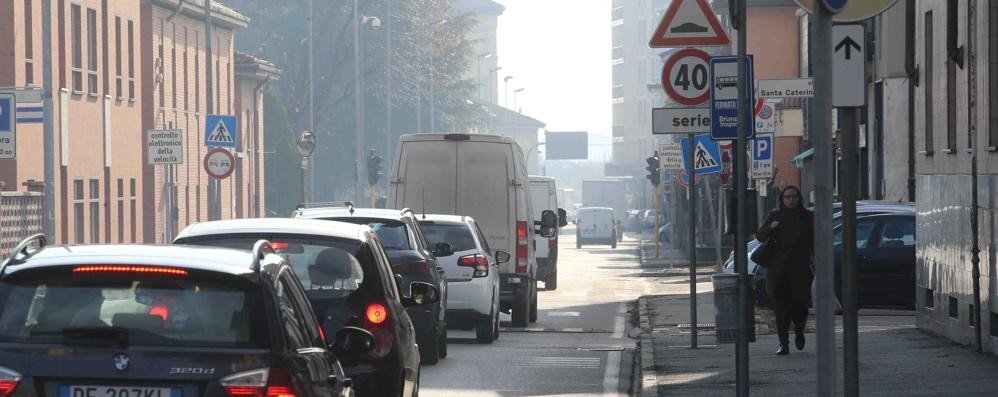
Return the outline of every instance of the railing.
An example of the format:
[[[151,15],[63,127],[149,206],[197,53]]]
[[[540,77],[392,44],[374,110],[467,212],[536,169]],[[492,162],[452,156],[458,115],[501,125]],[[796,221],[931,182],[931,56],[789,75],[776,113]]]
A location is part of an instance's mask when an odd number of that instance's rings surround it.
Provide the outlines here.
[[[0,258],[6,258],[10,252],[21,240],[35,234],[43,232],[44,197],[41,193],[33,192],[0,192]]]

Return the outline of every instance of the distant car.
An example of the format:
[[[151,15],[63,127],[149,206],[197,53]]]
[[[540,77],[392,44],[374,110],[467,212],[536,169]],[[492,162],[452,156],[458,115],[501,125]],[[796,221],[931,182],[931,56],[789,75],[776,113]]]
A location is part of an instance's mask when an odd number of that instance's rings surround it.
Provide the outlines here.
[[[447,280],[443,268],[437,260],[437,256],[444,257],[452,255],[452,247],[446,244],[430,247],[412,211],[408,210],[354,208],[351,203],[346,202],[341,205],[320,203],[307,205],[295,211],[294,218],[330,220],[371,226],[378,235],[391,263],[394,272],[401,275],[404,284],[414,281],[420,281],[432,284],[440,291],[441,300],[435,304],[406,308],[416,328],[418,343],[423,364],[434,365],[439,359],[447,356],[447,343],[446,302],[449,293]]]
[[[447,325],[452,328],[471,330],[475,328],[477,341],[481,343],[491,343],[499,338],[499,309],[500,297],[498,264],[509,260],[510,254],[503,251],[496,251],[498,258],[494,258],[486,239],[476,221],[470,217],[449,215],[428,215],[419,219],[420,226],[431,245],[446,243],[453,246],[454,255],[436,258],[444,269],[449,285],[449,292],[447,298]]]
[[[248,243],[252,251],[214,248],[128,245],[46,247],[41,235],[26,240],[0,268],[0,396],[122,396],[241,395],[351,396],[350,383],[336,358],[351,362],[374,347],[374,337],[366,330],[350,327],[331,329],[337,341],[329,346],[316,320],[302,286],[286,260],[273,253],[268,242]]]
[[[612,249],[617,247],[617,227],[613,209],[605,207],[585,207],[578,210],[578,217],[576,243],[576,248],[580,248],[584,245],[589,244],[603,244],[610,245]]]
[[[374,335],[374,348],[354,361],[343,364],[347,375],[351,378],[358,395],[395,396],[413,397],[418,395],[420,371],[420,356],[416,344],[416,332],[405,308],[435,303],[439,298],[438,292],[432,284],[416,281],[407,284],[401,289],[378,237],[370,227],[339,222],[280,218],[226,220],[193,224],[180,233],[174,243],[181,244],[238,248],[250,247],[259,239],[269,239],[277,254],[286,259],[305,286],[304,291],[324,332],[330,334],[346,326],[359,327]]]

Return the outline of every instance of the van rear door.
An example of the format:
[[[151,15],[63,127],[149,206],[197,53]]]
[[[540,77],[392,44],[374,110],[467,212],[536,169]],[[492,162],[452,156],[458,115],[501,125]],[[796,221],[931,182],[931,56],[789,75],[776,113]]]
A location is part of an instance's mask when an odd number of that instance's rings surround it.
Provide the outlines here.
[[[457,187],[457,142],[442,141],[402,141],[400,166],[396,168],[402,183],[394,183],[394,204],[397,209],[410,208],[421,214],[425,208],[426,213],[456,214],[455,197]]]
[[[491,248],[495,250],[504,250],[512,255],[516,253],[513,238],[515,226],[512,182],[514,174],[511,150],[507,144],[484,142],[466,141],[461,143],[457,155],[457,191],[456,212],[449,213],[471,216],[477,221],[486,237]],[[499,266],[501,273],[514,273],[516,262],[512,260]]]
[[[582,209],[579,214],[579,222],[578,226],[580,236],[587,239],[599,239],[612,237],[613,219],[612,211],[609,209]]]

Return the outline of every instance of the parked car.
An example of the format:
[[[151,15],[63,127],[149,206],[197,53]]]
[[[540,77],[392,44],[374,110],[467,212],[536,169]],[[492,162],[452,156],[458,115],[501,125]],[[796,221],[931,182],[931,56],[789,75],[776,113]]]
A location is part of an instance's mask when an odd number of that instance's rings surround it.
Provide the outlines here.
[[[915,269],[915,215],[908,213],[884,213],[857,218],[856,225],[856,269],[857,303],[858,307],[880,307],[884,306],[914,308],[916,276]],[[836,275],[836,296],[842,301],[841,266],[842,249],[844,244],[841,225],[836,228],[833,240],[835,253]]]
[[[453,255],[438,258],[438,262],[444,267],[449,285],[447,308],[447,325],[452,328],[468,330],[475,329],[477,342],[482,343],[491,343],[499,338],[499,303],[500,297],[498,264],[509,261],[510,254],[499,250],[494,257],[485,237],[476,221],[472,217],[448,215],[428,215],[419,219],[420,226],[431,245],[448,244],[455,250]]]
[[[501,311],[511,313],[513,327],[523,327],[537,319],[537,265],[532,235],[552,236],[558,223],[557,215],[535,219],[532,212],[531,199],[527,189],[528,181],[525,158],[522,150],[513,138],[479,134],[443,133],[403,135],[400,139],[390,180],[388,206],[398,209],[412,208],[424,213],[446,214],[471,216],[479,223],[491,249],[512,253],[514,257],[512,261],[500,265]],[[535,228],[536,220],[544,223],[540,229]]]
[[[129,245],[125,246],[75,246],[45,247],[45,237],[38,235],[23,241],[0,267],[0,383],[3,396],[118,396],[245,395],[352,396],[350,382],[336,357],[348,364],[375,346],[374,337],[366,330],[347,326],[328,330],[337,342],[328,345],[301,284],[285,259],[273,253],[269,242],[248,242],[253,251],[214,248]]]
[[[553,237],[545,237],[535,234],[534,238],[535,244],[535,253],[537,264],[537,279],[544,282],[545,290],[557,290],[557,280],[558,240],[559,232],[557,228]],[[567,225],[565,210],[558,208],[557,197],[557,191],[554,178],[542,176],[530,176],[530,192],[534,219],[540,219],[544,211],[550,211],[559,213],[559,227]]]
[[[377,234],[388,256],[393,271],[402,277],[403,285],[415,281],[420,281],[432,284],[440,291],[441,299],[436,304],[412,307],[406,309],[416,328],[417,337],[422,363],[428,365],[435,365],[438,360],[447,356],[447,340],[446,303],[449,291],[445,270],[437,260],[437,256],[444,257],[453,255],[453,249],[447,243],[430,247],[412,211],[383,209],[355,208],[348,202],[341,205],[320,203],[307,205],[295,211],[294,218],[330,220],[370,226]]]
[[[617,227],[613,209],[606,207],[585,207],[578,210],[578,219],[576,241],[576,248],[580,248],[584,245],[589,244],[606,244],[615,249],[617,245]]]
[[[269,239],[277,254],[289,262],[305,287],[305,293],[326,335],[346,326],[362,328],[374,335],[374,348],[354,361],[344,364],[346,373],[352,380],[358,395],[395,396],[415,397],[419,394],[420,358],[416,343],[415,330],[405,308],[433,304],[439,299],[438,291],[432,284],[416,281],[406,284],[403,291],[398,286],[401,282],[393,272],[378,236],[370,227],[339,222],[278,218],[261,218],[216,221],[191,225],[179,234],[174,243],[196,245],[241,248],[249,247],[259,239]]]

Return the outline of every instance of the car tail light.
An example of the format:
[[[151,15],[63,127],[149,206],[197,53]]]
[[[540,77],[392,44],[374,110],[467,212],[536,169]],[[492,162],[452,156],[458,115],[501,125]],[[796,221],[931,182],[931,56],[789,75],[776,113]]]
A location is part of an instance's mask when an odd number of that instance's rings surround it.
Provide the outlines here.
[[[473,277],[484,277],[488,275],[489,265],[488,259],[483,255],[474,254],[476,255],[469,255],[458,258],[458,266],[469,267],[474,269]]]
[[[0,397],[6,397],[10,396],[22,378],[20,374],[8,368],[0,367]]]
[[[528,226],[526,221],[516,221],[516,227],[517,231],[515,273],[528,273],[528,268],[527,259],[528,253],[527,240]]]
[[[86,266],[78,266],[72,269],[72,273],[136,273],[173,275],[184,276],[188,275],[188,271],[183,269],[158,266],[140,266],[118,265],[88,265]]]
[[[392,331],[391,318],[386,305],[381,302],[371,302],[365,307],[364,324],[364,328],[374,336],[374,348],[370,351],[361,356],[363,358],[370,361],[379,361],[387,357],[393,347],[393,336]]]
[[[271,247],[276,251],[285,249],[289,247],[289,243],[285,242],[271,242]]]
[[[241,397],[245,396],[262,397],[295,397],[293,381],[290,370],[284,367],[275,367],[271,368],[264,368],[233,374],[221,379],[220,383],[226,391],[229,397]]]
[[[430,274],[429,269],[427,262],[423,261],[415,261],[417,262],[403,263],[391,266],[397,272],[403,274],[415,274],[426,275]]]

